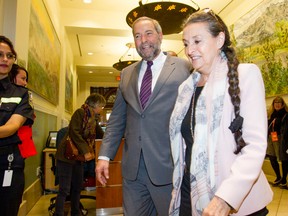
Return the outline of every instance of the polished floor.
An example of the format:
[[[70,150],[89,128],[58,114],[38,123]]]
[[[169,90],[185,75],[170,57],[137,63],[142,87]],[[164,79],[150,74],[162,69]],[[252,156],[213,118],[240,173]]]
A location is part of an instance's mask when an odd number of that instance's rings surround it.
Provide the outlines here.
[[[272,189],[274,193],[274,197],[273,200],[267,207],[269,211],[269,216],[287,216],[288,214],[288,190],[286,189],[282,189],[278,187],[275,187],[271,186]],[[50,204],[50,199],[56,195],[54,194],[51,194],[47,195],[43,195],[41,198],[27,215],[28,216],[40,216],[49,215],[48,208]],[[95,200],[89,199],[81,199],[81,203],[83,204],[84,208],[88,210],[88,216],[94,216],[96,215],[96,211],[95,207],[96,205]],[[107,215],[120,216],[121,214],[112,213],[110,214],[97,210],[97,216]],[[83,194],[90,195],[95,195],[95,191],[83,191]],[[271,182],[275,180],[275,178],[276,177],[267,175],[267,178],[269,182]]]
[[[28,216],[41,216],[50,215],[52,216],[52,213],[49,213],[48,209],[50,205],[50,202],[51,198],[56,197],[56,194],[46,194],[48,195],[43,195],[31,210],[27,215]],[[87,216],[95,216],[96,214],[96,203],[95,199],[85,198],[81,198],[81,203],[86,211],[88,212]],[[86,196],[91,196],[91,198],[96,196],[96,192],[95,190],[93,191],[82,191],[81,194]],[[68,210],[70,208],[64,208]],[[70,215],[70,212],[67,214]]]

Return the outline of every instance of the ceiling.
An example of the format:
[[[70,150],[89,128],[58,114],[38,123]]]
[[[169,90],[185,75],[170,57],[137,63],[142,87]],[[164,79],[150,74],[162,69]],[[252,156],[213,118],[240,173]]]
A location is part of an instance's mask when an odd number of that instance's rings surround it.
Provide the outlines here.
[[[76,68],[79,80],[84,80],[94,82],[98,81],[105,82],[109,82],[113,81],[117,82],[115,77],[121,73],[111,66],[123,56],[122,60],[135,59],[140,59],[137,53],[132,49],[125,55],[128,50],[127,44],[133,44],[133,39],[131,29],[126,22],[126,15],[133,9],[139,5],[139,0],[93,0],[91,4],[86,4],[79,0],[58,0],[60,4],[63,23],[72,49],[74,61]],[[231,12],[231,8],[239,5],[242,0],[195,0],[201,9],[207,7],[212,8],[214,12],[219,14],[225,21],[225,14]],[[162,44],[162,51],[174,50],[180,57],[184,56],[183,49],[182,38],[181,34],[173,34],[169,35],[165,35]],[[175,1],[194,6],[193,2],[189,0],[173,0]],[[156,1],[155,0],[141,2],[144,4]],[[88,55],[91,51],[92,55]]]

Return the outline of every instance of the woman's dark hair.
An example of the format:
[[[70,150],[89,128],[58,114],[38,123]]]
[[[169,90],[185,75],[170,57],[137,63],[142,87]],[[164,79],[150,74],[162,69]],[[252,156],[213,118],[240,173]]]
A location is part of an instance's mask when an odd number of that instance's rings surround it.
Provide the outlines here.
[[[28,71],[23,67],[19,66],[19,65],[14,63],[12,66],[11,70],[8,75],[11,82],[14,83],[15,83],[16,76],[18,75],[20,69],[21,70],[22,70],[26,72],[26,80],[28,83]]]
[[[5,43],[6,44],[10,47],[11,51],[15,56],[15,59],[17,59],[17,54],[14,48],[13,43],[10,41],[11,40],[6,37],[2,35],[0,35],[0,43]]]
[[[235,139],[236,143],[236,149],[234,153],[237,155],[246,144],[242,136],[242,127],[243,119],[240,115],[240,93],[238,73],[237,69],[239,64],[239,62],[234,49],[231,45],[230,36],[228,29],[226,25],[221,18],[210,9],[203,9],[203,10],[196,12],[189,16],[183,25],[183,29],[190,24],[195,23],[207,23],[209,32],[212,36],[217,37],[221,31],[225,34],[225,40],[223,45],[221,49],[222,54],[225,54],[228,62],[228,77],[229,87],[228,91],[231,98],[231,101],[234,107],[235,117],[229,128],[231,129]],[[230,128],[232,125],[233,130]]]
[[[271,116],[275,110],[274,105],[274,103],[279,102],[281,103],[283,107],[286,111],[287,113],[288,111],[288,107],[284,99],[282,99],[284,98],[280,96],[276,96],[273,100],[269,108],[267,113],[268,115],[268,119],[272,118],[271,117]]]
[[[86,100],[85,103],[86,104],[91,107],[95,108],[96,106],[103,107],[106,105],[106,101],[104,97],[101,95],[97,93],[93,93],[89,95]]]

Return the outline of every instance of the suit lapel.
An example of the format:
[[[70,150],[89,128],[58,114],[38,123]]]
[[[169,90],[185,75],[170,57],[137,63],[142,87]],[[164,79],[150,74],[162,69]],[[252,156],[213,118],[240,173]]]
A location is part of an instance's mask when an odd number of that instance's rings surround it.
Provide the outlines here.
[[[129,98],[132,100],[129,100],[131,105],[134,109],[139,111],[140,112],[142,111],[142,107],[141,106],[139,94],[138,87],[138,82],[140,70],[142,62],[141,60],[133,69],[132,74],[131,72],[130,82],[127,84],[131,86],[128,86],[128,89],[127,94],[129,94]]]

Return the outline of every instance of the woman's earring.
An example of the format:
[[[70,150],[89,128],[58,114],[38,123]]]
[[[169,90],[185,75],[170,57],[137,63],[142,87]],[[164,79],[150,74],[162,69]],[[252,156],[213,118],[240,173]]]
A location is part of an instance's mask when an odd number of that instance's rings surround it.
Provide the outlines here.
[[[227,57],[225,53],[223,53],[225,52],[221,50],[220,53],[221,58],[225,60],[227,60]]]

